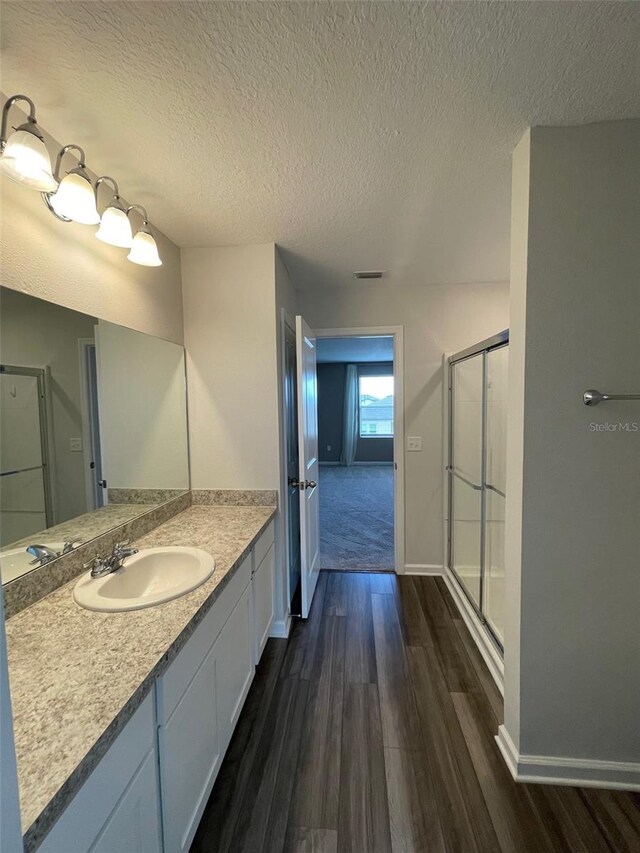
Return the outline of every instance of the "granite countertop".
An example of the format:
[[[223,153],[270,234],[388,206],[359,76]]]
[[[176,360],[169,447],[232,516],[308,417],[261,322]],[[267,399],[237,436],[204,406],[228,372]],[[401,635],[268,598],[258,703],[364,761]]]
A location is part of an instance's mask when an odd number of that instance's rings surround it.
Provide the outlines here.
[[[105,532],[153,509],[157,504],[117,504],[113,503],[99,509],[78,516],[3,546],[2,551],[8,550],[37,542],[66,541],[85,542],[95,538]]]
[[[6,626],[23,833],[26,852],[35,848],[101,758],[150,689],[155,679],[177,654],[276,512],[274,506],[193,506],[134,542],[138,548],[175,545],[200,547],[213,554],[216,564],[213,576],[197,590],[165,604],[136,611],[117,613],[102,613],[85,610],[74,602],[71,592],[76,579],[7,621]]]

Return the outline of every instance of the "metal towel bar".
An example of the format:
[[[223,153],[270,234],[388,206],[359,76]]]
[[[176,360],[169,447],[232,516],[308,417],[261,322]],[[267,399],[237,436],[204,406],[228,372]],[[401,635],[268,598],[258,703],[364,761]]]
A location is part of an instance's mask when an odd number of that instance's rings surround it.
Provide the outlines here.
[[[585,405],[590,406],[598,405],[600,402],[614,400],[640,400],[640,395],[603,394],[597,390],[591,389],[583,392],[583,401]]]

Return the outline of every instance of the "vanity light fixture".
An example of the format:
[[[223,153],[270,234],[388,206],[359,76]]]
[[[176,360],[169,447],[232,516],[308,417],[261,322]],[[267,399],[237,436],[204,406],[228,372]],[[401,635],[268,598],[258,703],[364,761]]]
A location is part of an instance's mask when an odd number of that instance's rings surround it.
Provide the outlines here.
[[[133,239],[131,226],[127,211],[121,201],[117,182],[109,176],[104,176],[97,179],[95,187],[95,196],[97,201],[99,185],[104,182],[111,182],[113,189],[113,197],[103,212],[100,222],[100,226],[95,236],[104,243],[123,248],[131,248]]]
[[[52,174],[50,158],[41,133],[37,126],[34,103],[25,95],[15,95],[7,100],[3,108],[0,135],[0,171],[14,180],[30,188],[44,192],[54,192],[59,184]],[[9,110],[17,101],[25,101],[29,106],[28,121],[16,127],[7,140],[6,136]]]
[[[143,266],[158,266],[162,264],[156,242],[151,232],[145,208],[137,204],[125,208],[119,194],[118,183],[108,175],[98,178],[94,186],[86,166],[84,150],[76,144],[65,145],[57,154],[55,169],[52,173],[50,157],[42,134],[37,126],[34,103],[25,95],[14,95],[4,103],[0,127],[0,172],[26,186],[40,191],[47,208],[61,221],[99,226],[96,237],[105,243],[130,250],[127,256],[130,261]],[[28,120],[14,129],[13,133],[7,138],[8,115],[13,105],[22,100],[29,106]],[[97,209],[98,189],[103,182],[110,182],[114,194],[101,217]],[[70,150],[78,153],[78,164],[60,179],[60,170],[63,158]],[[142,225],[133,237],[129,213],[136,208],[144,216]]]
[[[55,179],[59,180],[61,161],[67,152],[74,150],[78,152],[80,156],[78,166],[70,170],[60,182],[57,191],[53,193],[43,193],[43,198],[47,206],[55,216],[63,221],[73,221],[81,224],[94,225],[100,223],[100,216],[97,210],[94,189],[89,174],[86,169],[84,150],[79,146],[72,144],[65,146],[58,152],[54,174]]]
[[[134,204],[127,208],[127,216],[134,209],[138,210],[143,215],[143,223],[141,228],[137,232],[133,238],[130,251],[127,258],[134,263],[145,266],[159,266],[163,263],[160,258],[155,240],[150,231],[148,221],[147,214],[145,208],[138,204]]]

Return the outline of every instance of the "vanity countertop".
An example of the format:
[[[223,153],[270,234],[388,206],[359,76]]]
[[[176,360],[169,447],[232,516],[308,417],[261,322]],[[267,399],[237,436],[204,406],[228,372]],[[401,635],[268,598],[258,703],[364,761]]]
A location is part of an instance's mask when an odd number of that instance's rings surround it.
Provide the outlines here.
[[[7,621],[6,628],[23,831],[26,852],[35,848],[109,747],[149,690],[156,678],[181,649],[276,512],[274,506],[193,506],[134,542],[138,548],[162,546],[196,546],[212,553],[216,562],[214,575],[197,590],[167,603],[141,610],[118,613],[100,613],[82,609],[73,601],[72,590],[76,579]]]

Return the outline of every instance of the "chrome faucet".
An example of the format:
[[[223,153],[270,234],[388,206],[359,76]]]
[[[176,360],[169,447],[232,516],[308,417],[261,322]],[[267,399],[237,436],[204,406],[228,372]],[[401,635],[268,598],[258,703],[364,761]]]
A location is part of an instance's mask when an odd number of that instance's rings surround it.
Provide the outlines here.
[[[114,571],[122,567],[124,560],[128,557],[138,553],[138,549],[129,547],[129,540],[114,544],[110,560],[113,566],[112,571]]]
[[[28,554],[35,558],[28,565],[35,566],[42,566],[61,555],[53,549],[45,545],[34,544],[28,546],[26,550]]]
[[[138,549],[126,547],[130,544],[126,541],[114,544],[111,556],[105,558],[101,557],[97,555],[85,564],[82,568],[91,569],[91,578],[98,578],[114,572],[121,568],[126,558],[137,553]]]

